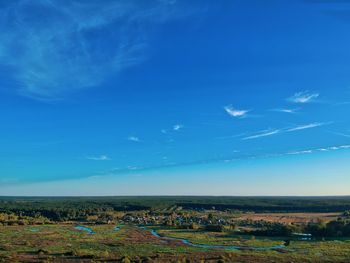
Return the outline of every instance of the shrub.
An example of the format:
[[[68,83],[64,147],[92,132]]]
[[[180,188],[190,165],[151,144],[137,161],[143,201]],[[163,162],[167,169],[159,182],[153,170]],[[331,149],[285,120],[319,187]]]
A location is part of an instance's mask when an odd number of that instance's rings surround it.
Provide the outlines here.
[[[222,225],[206,225],[205,228],[206,231],[219,232],[223,232],[224,228]]]

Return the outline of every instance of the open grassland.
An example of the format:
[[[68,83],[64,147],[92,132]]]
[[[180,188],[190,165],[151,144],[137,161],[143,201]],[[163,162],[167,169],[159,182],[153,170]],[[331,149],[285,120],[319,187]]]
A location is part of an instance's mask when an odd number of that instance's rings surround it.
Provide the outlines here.
[[[74,225],[60,224],[53,225],[31,226],[0,226],[0,261],[5,262],[101,262],[107,261],[118,262],[201,262],[246,262],[350,262],[350,241],[345,240],[323,241],[292,241],[289,246],[281,250],[252,250],[251,247],[270,247],[283,243],[283,238],[241,236],[228,232],[220,233],[197,230],[184,230],[162,227],[153,227],[162,237],[152,236],[151,229],[142,229],[136,226],[128,225],[122,226],[117,232],[112,225],[94,225],[90,227],[94,234],[75,229]],[[247,249],[237,250],[214,249],[189,246],[176,239],[168,239],[163,237],[170,237],[186,239],[197,244],[219,245],[247,247]]]
[[[61,198],[31,197],[27,198],[17,197],[0,197],[0,262],[179,262],[311,262],[350,262],[350,197],[270,197],[141,197]]]
[[[305,223],[315,223],[319,221],[328,222],[337,219],[340,215],[340,213],[245,213],[237,217],[237,220],[249,220],[258,221],[260,220],[268,222],[276,222],[289,224],[290,223],[304,224]]]
[[[170,237],[187,239],[194,243],[198,244],[221,245],[229,246],[252,247],[269,247],[281,245],[283,243],[283,239],[279,238],[275,238],[255,237],[243,235],[238,235],[234,233],[222,232],[212,232],[197,230],[183,230],[163,228],[155,228],[160,235],[163,236]]]

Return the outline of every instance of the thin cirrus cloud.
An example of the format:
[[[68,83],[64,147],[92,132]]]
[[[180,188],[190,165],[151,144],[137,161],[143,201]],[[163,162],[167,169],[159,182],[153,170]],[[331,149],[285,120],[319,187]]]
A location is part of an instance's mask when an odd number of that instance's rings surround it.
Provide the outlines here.
[[[258,138],[270,136],[278,134],[282,131],[277,129],[275,130],[266,130],[257,134],[245,137],[241,140],[244,140],[256,139]]]
[[[265,158],[271,158],[275,157],[296,155],[305,154],[309,154],[326,152],[342,150],[350,150],[350,145],[338,145],[334,146],[330,146],[321,148],[309,149],[304,149],[296,151],[291,151],[279,153],[259,154],[245,155],[233,157],[232,156],[228,156],[220,158],[204,159],[191,161],[187,162],[173,163],[151,166],[128,166],[124,168],[109,170],[111,171],[104,172],[100,175],[98,175],[99,177],[106,176],[113,176],[121,174],[137,173],[142,172],[146,172],[152,170],[165,169],[179,167],[192,166],[204,164],[210,164],[223,162],[228,163],[235,161],[242,160],[254,159]]]
[[[293,114],[297,113],[299,109],[282,108],[281,108],[276,108],[278,109],[272,109],[271,111],[286,113]]]
[[[328,124],[329,123],[324,123],[314,122],[316,123],[305,124],[307,125],[302,125],[287,129],[286,132],[290,132],[302,130],[307,129],[318,127]]]
[[[184,125],[180,124],[177,124],[173,126],[173,130],[176,131],[178,131],[184,128]]]
[[[335,132],[329,131],[331,133],[335,135],[338,135],[343,137],[350,138],[350,134],[343,133],[339,132]]]
[[[316,100],[319,96],[319,93],[314,93],[307,91],[301,91],[296,93],[287,100],[293,102],[303,104],[312,102]]]
[[[184,128],[184,125],[182,124],[176,124],[171,127],[173,128],[166,129],[162,129],[161,132],[163,134],[167,134],[172,131],[179,131]]]
[[[286,154],[291,155],[308,154],[310,154],[318,152],[323,152],[334,151],[341,150],[350,149],[350,145],[341,145],[339,146],[334,146],[322,148],[310,149],[298,151],[295,151],[289,152]]]
[[[98,156],[90,156],[86,157],[86,159],[96,161],[103,161],[112,160],[106,155],[102,155]]]
[[[147,48],[152,28],[162,25],[171,20],[181,19],[200,10],[190,9],[182,10],[176,1],[148,1],[140,3],[136,1],[107,1],[91,0],[87,1],[81,0],[49,0],[28,1],[24,0],[4,1],[1,5],[0,14],[0,65],[11,69],[10,80],[15,84],[18,93],[33,98],[46,100],[57,99],[69,93],[100,85],[104,80],[128,67],[142,63],[147,57]]]
[[[127,138],[129,141],[136,142],[140,142],[140,141],[139,137],[134,136],[130,136]]]
[[[319,127],[329,124],[330,124],[330,122],[326,123],[324,122],[322,123],[316,122],[308,124],[296,126],[291,128],[287,128],[270,130],[266,130],[259,132],[256,134],[252,135],[242,138],[242,140],[247,140],[270,136],[279,134],[284,133],[294,132],[303,130],[308,129]]]
[[[226,112],[228,114],[233,117],[237,118],[241,118],[246,117],[248,113],[251,110],[246,110],[236,109],[231,105],[227,105],[229,106],[225,106],[224,109]]]

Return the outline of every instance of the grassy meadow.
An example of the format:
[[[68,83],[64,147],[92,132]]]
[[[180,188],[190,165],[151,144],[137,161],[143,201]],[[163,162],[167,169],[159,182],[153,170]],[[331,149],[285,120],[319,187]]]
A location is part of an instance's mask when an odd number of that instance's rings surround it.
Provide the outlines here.
[[[0,198],[0,262],[221,262],[338,262],[350,262],[349,209],[350,203],[348,198],[307,198],[303,199],[297,198],[242,198],[178,197],[148,198],[127,197],[120,198]]]

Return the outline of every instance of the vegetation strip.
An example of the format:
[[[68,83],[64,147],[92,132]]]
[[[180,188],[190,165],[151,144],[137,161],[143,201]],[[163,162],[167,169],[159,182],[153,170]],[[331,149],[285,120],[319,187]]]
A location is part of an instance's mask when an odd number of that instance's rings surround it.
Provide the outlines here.
[[[161,239],[179,241],[186,245],[194,247],[202,248],[207,249],[214,249],[235,250],[275,250],[284,249],[286,246],[286,244],[282,244],[277,246],[267,247],[254,247],[234,246],[215,245],[199,244],[193,243],[187,239],[170,237],[162,236],[155,230],[153,229],[148,229],[148,228],[144,226],[142,226],[138,227],[144,230],[148,230],[151,231],[151,234],[156,237]]]

